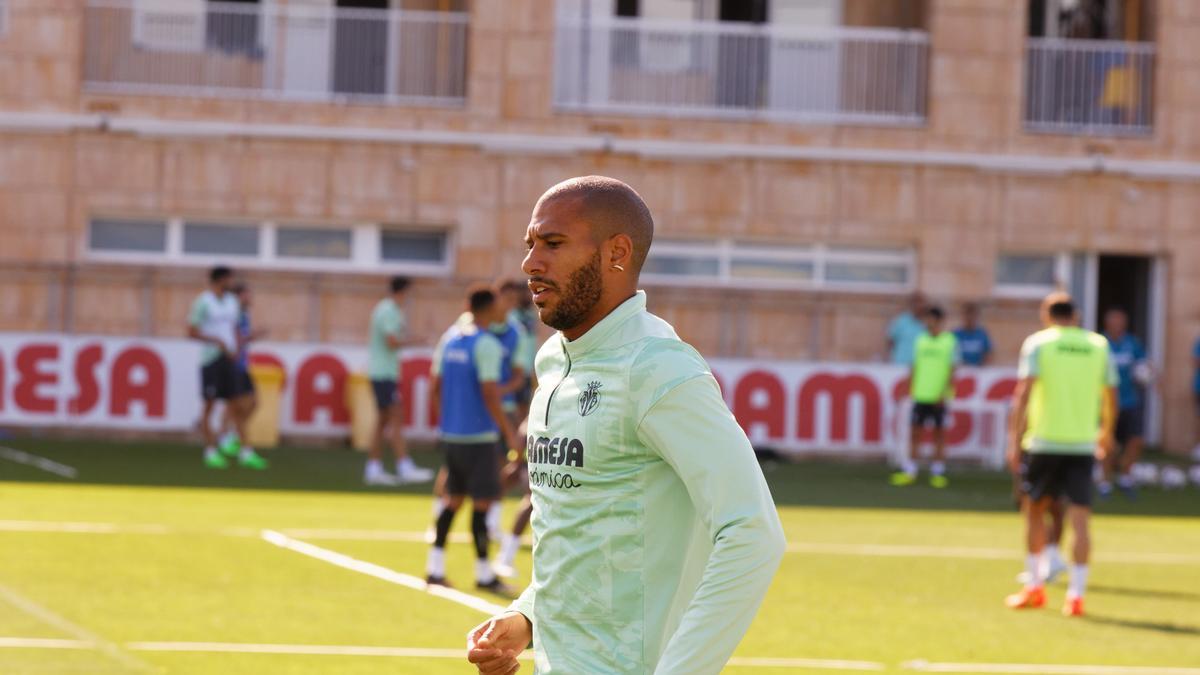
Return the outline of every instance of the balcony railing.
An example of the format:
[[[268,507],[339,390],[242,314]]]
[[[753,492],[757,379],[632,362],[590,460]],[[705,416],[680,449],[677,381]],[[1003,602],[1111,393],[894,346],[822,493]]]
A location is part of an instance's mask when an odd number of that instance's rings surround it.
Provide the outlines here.
[[[314,101],[358,101],[384,103],[458,106],[465,101],[468,14],[239,3],[210,3],[203,0],[87,0],[85,23],[84,84],[87,91],[178,96],[221,96]]]
[[[557,28],[554,102],[559,109],[577,111],[839,123],[908,125],[924,123],[926,112],[928,38],[925,32],[907,30],[768,26],[713,22],[677,22],[621,17],[586,19],[561,17]]]
[[[1150,134],[1153,123],[1154,44],[1050,38],[1029,38],[1027,47],[1026,68],[1025,127],[1031,131],[1078,134],[1117,135]]]

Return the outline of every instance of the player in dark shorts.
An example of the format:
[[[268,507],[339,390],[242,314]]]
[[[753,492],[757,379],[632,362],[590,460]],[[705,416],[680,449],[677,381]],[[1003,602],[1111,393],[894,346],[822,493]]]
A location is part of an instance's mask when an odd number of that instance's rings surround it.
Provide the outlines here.
[[[436,351],[440,358],[431,371],[431,397],[439,411],[440,450],[445,454],[446,492],[441,511],[435,522],[435,539],[427,561],[427,584],[447,585],[445,574],[445,546],[451,525],[457,511],[469,496],[472,502],[472,528],[476,549],[476,587],[503,594],[512,593],[495,573],[488,558],[490,540],[486,520],[487,510],[501,495],[497,446],[503,440],[511,448],[521,441],[502,406],[501,377],[504,350],[499,340],[489,329],[492,324],[505,320],[494,291],[486,287],[473,289],[468,296],[471,324],[457,323],[443,335]]]
[[[1021,352],[1007,454],[1010,468],[1022,471],[1023,510],[1026,517],[1026,569],[1028,580],[1020,591],[1005,598],[1006,605],[1014,609],[1041,608],[1046,601],[1042,572],[1045,541],[1045,515],[1049,506],[1064,496],[1068,503],[1067,517],[1074,533],[1073,560],[1063,613],[1068,616],[1082,616],[1091,547],[1090,528],[1092,474],[1097,455],[1103,459],[1112,445],[1116,415],[1118,374],[1105,337],[1077,327],[1073,301],[1064,293],[1051,294],[1043,303],[1052,325],[1026,339]],[[1030,457],[1022,469],[1020,457],[1023,447]]]

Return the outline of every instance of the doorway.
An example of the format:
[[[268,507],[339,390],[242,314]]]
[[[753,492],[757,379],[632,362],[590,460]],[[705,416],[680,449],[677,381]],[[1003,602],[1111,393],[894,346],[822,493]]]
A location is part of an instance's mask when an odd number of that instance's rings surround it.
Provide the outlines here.
[[[1148,360],[1161,373],[1165,343],[1165,262],[1148,256],[1114,255],[1101,255],[1094,256],[1095,266],[1094,301],[1088,304],[1085,320],[1098,331],[1104,331],[1103,318],[1106,311],[1113,308],[1123,309],[1129,316],[1128,332],[1141,342],[1146,351]],[[1162,400],[1154,386],[1144,389],[1144,408],[1147,441],[1153,443],[1160,441]]]
[[[389,27],[391,17],[380,10],[390,10],[390,0],[336,0],[336,6],[339,10],[335,27],[333,89],[336,94],[363,95],[382,95],[387,92]]]

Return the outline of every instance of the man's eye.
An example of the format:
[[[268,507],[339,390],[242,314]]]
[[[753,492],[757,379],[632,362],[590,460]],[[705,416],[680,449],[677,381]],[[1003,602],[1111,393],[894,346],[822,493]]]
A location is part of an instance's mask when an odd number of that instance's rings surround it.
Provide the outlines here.
[[[550,242],[546,242],[546,244],[549,248],[554,249],[559,248],[561,244],[561,242],[555,241],[548,241]]]

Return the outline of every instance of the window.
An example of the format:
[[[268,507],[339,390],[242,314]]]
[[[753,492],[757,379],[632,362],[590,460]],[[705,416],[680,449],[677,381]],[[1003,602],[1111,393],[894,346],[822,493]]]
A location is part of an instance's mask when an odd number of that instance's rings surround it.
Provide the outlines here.
[[[759,288],[821,288],[837,290],[865,290],[887,292],[902,292],[911,288],[914,275],[915,257],[911,249],[893,249],[779,245],[718,240],[704,243],[671,241],[657,242],[652,246],[644,271],[648,281],[670,284],[725,286]]]
[[[1066,288],[1073,278],[1071,256],[1063,253],[1044,253],[1008,252],[998,255],[995,268],[995,292],[999,296],[1036,298],[1059,288]]]
[[[91,250],[116,253],[166,253],[167,223],[163,221],[119,220],[114,219],[96,219],[90,223],[88,245]]]
[[[260,43],[260,34],[258,0],[220,0],[215,4],[209,0],[206,16],[206,41],[209,48],[232,54],[240,54],[261,59],[263,53]]]
[[[406,228],[396,225],[363,224],[350,226],[232,222],[175,218],[158,220],[95,217],[89,224],[86,255],[93,259],[155,264],[204,266],[225,262],[242,267],[277,269],[303,269],[342,272],[377,271],[444,276],[451,271],[453,252],[449,230],[428,227]]]
[[[280,257],[327,259],[347,260],[351,258],[352,248],[352,233],[348,230],[289,226],[277,228],[275,254]]]
[[[440,263],[446,258],[447,237],[445,232],[410,232],[390,230],[383,230],[380,234],[380,252],[382,261],[399,262]]]
[[[238,256],[259,256],[259,229],[253,226],[191,222],[185,222],[183,233],[183,254]]]

